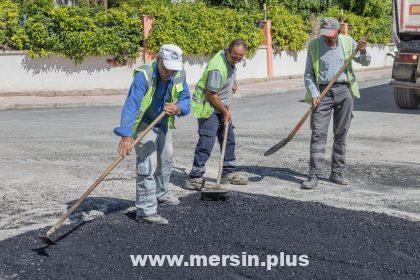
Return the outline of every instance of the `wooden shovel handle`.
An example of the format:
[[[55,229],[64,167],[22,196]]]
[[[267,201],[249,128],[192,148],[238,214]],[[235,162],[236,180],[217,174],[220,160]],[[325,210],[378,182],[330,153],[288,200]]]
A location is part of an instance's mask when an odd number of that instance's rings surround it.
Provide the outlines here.
[[[333,85],[346,69],[351,63],[354,58],[357,54],[358,53],[358,49],[357,49],[353,51],[353,53],[346,60],[343,65],[330,81],[328,84],[321,93],[319,98],[321,102],[325,96],[326,96]],[[313,110],[312,106],[310,109],[308,109],[304,115],[293,129],[287,138],[290,142],[304,123],[306,120],[311,114]],[[369,33],[361,39],[361,41],[365,41],[370,37],[370,33]]]

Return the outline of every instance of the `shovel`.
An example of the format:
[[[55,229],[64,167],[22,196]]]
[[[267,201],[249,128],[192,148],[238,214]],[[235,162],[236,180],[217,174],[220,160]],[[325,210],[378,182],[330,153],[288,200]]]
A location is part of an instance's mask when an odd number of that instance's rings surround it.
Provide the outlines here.
[[[295,135],[307,119],[311,114],[313,110],[311,106],[297,124],[289,134],[289,135],[278,143],[273,146],[264,153],[264,156],[268,156],[273,154],[282,148],[293,139]],[[325,88],[320,95],[319,100],[321,101],[326,96],[333,85],[337,80],[350,64],[353,59],[358,52],[357,48],[353,52],[349,58],[345,61],[343,65],[331,80]],[[370,34],[369,34],[361,40],[367,40]]]
[[[201,200],[220,200],[224,201],[227,199],[227,195],[228,191],[221,187],[221,179],[223,167],[225,151],[226,151],[227,139],[228,134],[229,122],[224,120],[224,129],[223,140],[220,158],[218,169],[217,181],[215,186],[206,186],[201,189]],[[228,100],[229,105],[228,110],[230,113],[232,110],[232,106],[233,92],[231,92],[229,96],[229,102]]]
[[[86,198],[106,177],[126,156],[121,156],[115,160],[100,176],[83,194],[71,208],[50,228],[46,234],[38,236],[45,244],[50,245],[56,245],[57,243],[50,238],[62,225],[67,218],[81,205]],[[147,126],[145,130],[141,131],[130,147],[131,151],[149,131],[161,120],[165,117],[166,114],[164,110],[161,114]],[[177,101],[175,101],[171,104],[176,104]]]

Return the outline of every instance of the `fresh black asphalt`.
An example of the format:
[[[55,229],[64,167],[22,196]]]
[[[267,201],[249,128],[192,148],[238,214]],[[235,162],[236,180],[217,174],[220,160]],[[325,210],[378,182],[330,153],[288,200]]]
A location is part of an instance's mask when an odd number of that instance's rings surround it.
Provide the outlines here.
[[[59,245],[46,248],[36,236],[49,229],[28,232],[0,242],[0,279],[279,279],[420,279],[420,223],[369,212],[352,211],[326,206],[319,203],[295,201],[268,196],[232,193],[230,199],[224,202],[200,201],[198,193],[182,198],[179,206],[163,206],[159,208],[161,214],[170,220],[170,224],[165,226],[140,224],[133,220],[133,213],[125,214],[120,210],[106,215],[103,219],[85,223],[75,223],[64,226],[55,236]],[[309,256],[309,266],[273,267],[270,272],[263,267],[219,267],[133,267],[129,255],[146,254],[185,254],[213,255],[234,254],[241,256],[242,252],[259,255],[263,260],[266,255],[292,254]]]

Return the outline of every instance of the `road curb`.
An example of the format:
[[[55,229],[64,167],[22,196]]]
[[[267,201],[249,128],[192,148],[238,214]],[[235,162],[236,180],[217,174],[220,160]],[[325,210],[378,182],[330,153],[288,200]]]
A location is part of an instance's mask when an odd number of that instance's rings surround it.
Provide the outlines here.
[[[60,102],[41,104],[20,104],[20,103],[8,105],[0,105],[0,111],[15,110],[26,110],[49,109],[63,109],[70,108],[105,107],[116,107],[121,106],[121,102],[113,101],[107,102],[94,102],[90,101],[88,102],[66,103],[58,103]],[[302,82],[302,86],[285,87],[274,90],[264,90],[245,92],[239,92],[241,97],[250,97],[266,95],[283,94],[290,92],[294,92],[306,90]],[[361,82],[390,78],[390,73],[386,74],[381,74],[373,76],[361,77],[358,78],[358,81]],[[120,94],[113,96],[121,96]],[[108,97],[111,95],[105,95]],[[55,96],[50,98],[56,98]]]
[[[246,93],[240,93],[242,97],[249,97],[266,95],[283,94],[289,92],[294,92],[303,91],[306,89],[303,83],[303,81],[301,86],[295,86],[288,88],[284,88],[275,90],[271,90],[263,91],[265,90],[254,91],[250,91]],[[358,82],[363,82],[379,80],[385,79],[389,79],[391,78],[390,74],[382,74],[384,75],[371,76],[373,77],[358,78]]]
[[[112,107],[121,106],[121,104],[116,102],[117,103],[106,103],[86,102],[83,102],[79,103],[65,103],[43,104],[14,104],[12,105],[0,106],[0,111],[17,110],[27,110],[48,109],[66,109],[73,108],[96,107]]]

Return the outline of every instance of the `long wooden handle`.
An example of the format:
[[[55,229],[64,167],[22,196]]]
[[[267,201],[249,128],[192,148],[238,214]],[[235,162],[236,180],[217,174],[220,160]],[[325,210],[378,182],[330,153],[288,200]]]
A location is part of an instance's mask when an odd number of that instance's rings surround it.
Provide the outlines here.
[[[358,49],[356,49],[345,62],[343,65],[330,81],[320,95],[319,100],[322,101],[322,99],[326,96],[333,85],[346,69],[350,64],[358,52]],[[297,132],[301,127],[309,116],[311,115],[313,108],[311,107],[312,108],[308,109],[304,115],[293,129],[289,135],[287,137],[287,142],[291,141]],[[362,38],[362,40],[367,40],[370,34],[369,34]]]
[[[220,188],[221,184],[221,179],[223,167],[225,151],[226,151],[227,139],[228,135],[229,123],[228,121],[224,121],[224,131],[222,147],[220,159],[218,169],[218,174],[217,178],[216,187]],[[229,104],[228,111],[231,112],[233,100],[233,92],[231,92],[229,98],[228,102]]]
[[[46,234],[48,237],[50,236],[61,227],[64,222],[82,203],[91,192],[103,181],[106,177],[126,156],[119,156],[100,176],[83,194],[77,201],[49,230]],[[160,121],[165,117],[166,113],[164,111],[159,114],[159,116],[150,123],[146,128],[146,129],[140,132],[135,140],[130,147],[131,151],[150,130]],[[178,101],[175,101],[171,104],[174,104]]]

